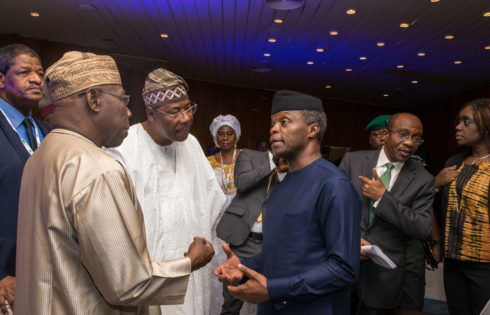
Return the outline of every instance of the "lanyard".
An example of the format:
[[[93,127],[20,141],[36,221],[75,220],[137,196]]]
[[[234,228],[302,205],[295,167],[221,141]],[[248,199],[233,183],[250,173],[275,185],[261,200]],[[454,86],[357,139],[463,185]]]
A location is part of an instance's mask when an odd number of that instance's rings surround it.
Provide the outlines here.
[[[34,154],[33,153],[33,151],[29,144],[25,141],[25,140],[17,131],[10,120],[1,108],[0,107],[0,111],[6,119],[9,124],[14,131],[15,132],[16,132],[20,139],[22,143],[30,155]],[[33,119],[27,117],[28,120],[29,118],[32,122],[34,127],[37,145],[39,146],[41,141],[40,142],[40,138],[38,130],[35,123],[31,120]]]

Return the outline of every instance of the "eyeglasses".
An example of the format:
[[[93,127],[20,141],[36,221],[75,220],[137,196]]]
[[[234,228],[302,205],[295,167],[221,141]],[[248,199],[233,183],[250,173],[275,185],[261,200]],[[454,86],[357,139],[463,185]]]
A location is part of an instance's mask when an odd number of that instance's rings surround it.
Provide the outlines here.
[[[418,145],[421,145],[424,141],[424,139],[420,136],[415,136],[417,135],[411,136],[408,132],[404,131],[400,132],[388,129],[389,132],[392,133],[396,134],[404,141],[408,140],[410,137],[412,142]]]
[[[193,102],[189,102],[184,108],[180,110],[173,113],[170,113],[164,112],[155,107],[153,107],[151,108],[163,114],[172,118],[172,119],[176,119],[181,116],[183,117],[184,115],[189,116],[187,115],[195,114],[197,110],[197,104]]]
[[[130,99],[130,95],[120,95],[116,94],[106,91],[99,89],[94,89],[95,91],[106,94],[111,95],[121,100],[125,105],[126,106],[128,106]]]

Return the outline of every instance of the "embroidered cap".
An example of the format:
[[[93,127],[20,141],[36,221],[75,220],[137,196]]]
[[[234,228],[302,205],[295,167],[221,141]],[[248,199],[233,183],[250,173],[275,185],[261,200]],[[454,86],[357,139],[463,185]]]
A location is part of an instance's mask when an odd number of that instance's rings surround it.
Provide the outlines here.
[[[146,106],[159,106],[167,103],[179,101],[188,98],[188,86],[183,78],[163,68],[158,68],[150,73],[146,79],[142,94],[142,96]]]

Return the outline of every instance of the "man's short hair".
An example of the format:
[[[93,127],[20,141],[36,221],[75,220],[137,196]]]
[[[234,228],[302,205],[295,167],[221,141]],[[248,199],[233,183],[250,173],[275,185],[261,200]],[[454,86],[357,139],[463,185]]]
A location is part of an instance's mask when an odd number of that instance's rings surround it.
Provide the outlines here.
[[[303,117],[306,123],[306,124],[310,125],[316,123],[318,123],[320,127],[320,131],[318,132],[317,136],[319,143],[321,143],[327,127],[327,119],[326,114],[325,112],[321,112],[314,110],[299,110],[300,113]]]
[[[33,50],[27,46],[20,44],[10,44],[0,48],[0,73],[6,74],[11,66],[14,64],[14,59],[18,56],[23,54],[31,56],[37,58],[41,62],[40,56]]]

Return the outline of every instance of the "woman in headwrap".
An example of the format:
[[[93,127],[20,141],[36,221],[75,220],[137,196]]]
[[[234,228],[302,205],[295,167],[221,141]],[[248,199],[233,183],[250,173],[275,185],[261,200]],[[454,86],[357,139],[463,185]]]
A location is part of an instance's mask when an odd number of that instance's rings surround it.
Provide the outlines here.
[[[211,266],[213,270],[221,263],[226,260],[226,256],[221,247],[224,242],[216,236],[216,226],[225,210],[230,204],[236,193],[236,188],[234,178],[234,173],[235,163],[240,151],[237,146],[241,133],[240,122],[232,115],[218,115],[213,121],[210,126],[210,131],[216,146],[219,150],[216,154],[207,157],[215,173],[217,180],[224,192],[226,197],[226,201],[221,210],[213,230],[212,244],[215,250],[215,255],[211,263]],[[213,299],[211,302],[211,314],[219,314],[223,303],[222,288],[222,284],[218,281],[216,277],[213,277],[212,292]]]
[[[444,285],[450,315],[480,314],[490,297],[490,221],[489,205],[490,177],[490,99],[480,99],[465,104],[459,113],[456,128],[456,141],[459,146],[467,147],[467,150],[452,157],[446,162],[445,167],[436,177],[436,188],[440,189],[436,197],[435,205],[440,207],[442,218],[442,243],[438,240],[433,240],[434,245],[442,246],[444,254]]]

